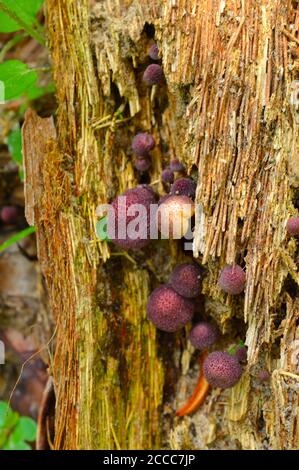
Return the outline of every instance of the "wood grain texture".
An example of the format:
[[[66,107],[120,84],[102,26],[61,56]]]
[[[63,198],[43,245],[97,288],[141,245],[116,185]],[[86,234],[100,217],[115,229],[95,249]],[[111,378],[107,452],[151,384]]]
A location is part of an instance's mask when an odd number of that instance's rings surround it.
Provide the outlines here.
[[[190,449],[195,448],[294,449],[299,443],[296,415],[298,408],[298,371],[293,349],[298,337],[298,276],[295,241],[287,238],[285,228],[286,219],[296,212],[293,201],[298,181],[298,119],[296,107],[292,101],[294,80],[298,79],[298,59],[295,54],[298,38],[298,2],[286,1],[179,0],[151,2],[132,0],[94,2],[69,0],[47,0],[48,35],[57,90],[58,109],[56,120],[57,139],[43,155],[42,195],[37,208],[41,217],[37,221],[41,256],[57,323],[57,347],[52,370],[57,401],[55,448],[159,448]],[[221,346],[227,347],[236,340],[236,333],[244,334],[249,350],[249,363],[241,381],[234,389],[225,392],[213,391],[199,411],[191,417],[174,418],[174,409],[183,402],[195,381],[191,349],[183,333],[174,336],[168,345],[145,320],[146,298],[155,285],[166,281],[172,267],[183,258],[176,243],[155,245],[141,254],[128,256],[97,240],[95,233],[95,207],[137,183],[130,154],[131,137],[140,129],[151,131],[157,142],[150,175],[158,191],[164,191],[159,181],[161,170],[175,155],[183,160],[191,174],[198,178],[194,254],[206,267],[204,287],[206,314],[212,316],[226,335]],[[244,299],[233,300],[222,294],[216,284],[223,264],[239,262],[246,267],[247,285]],[[144,86],[142,78],[153,29],[160,49],[167,86],[150,89]],[[255,377],[263,367],[272,372],[271,384],[261,385]],[[29,214],[34,203],[29,200]]]

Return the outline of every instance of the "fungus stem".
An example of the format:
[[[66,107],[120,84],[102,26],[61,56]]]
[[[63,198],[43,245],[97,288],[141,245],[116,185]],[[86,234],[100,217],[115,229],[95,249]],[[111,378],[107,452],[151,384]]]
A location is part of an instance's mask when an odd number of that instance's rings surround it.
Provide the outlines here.
[[[204,352],[199,358],[200,372],[198,381],[194,391],[192,395],[186,403],[176,412],[176,416],[185,416],[190,414],[197,410],[198,408],[203,402],[209,390],[209,385],[204,376],[203,371],[203,365],[204,361],[208,354],[208,352]]]

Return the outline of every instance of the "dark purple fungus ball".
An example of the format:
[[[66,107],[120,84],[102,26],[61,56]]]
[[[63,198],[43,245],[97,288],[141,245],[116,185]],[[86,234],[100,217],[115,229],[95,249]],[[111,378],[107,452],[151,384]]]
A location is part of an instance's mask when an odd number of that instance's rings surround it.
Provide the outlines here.
[[[172,159],[170,163],[170,167],[171,171],[176,172],[181,172],[185,171],[185,168],[183,164],[177,159]]]
[[[292,236],[299,236],[299,217],[293,217],[288,219],[286,227],[288,234]]]
[[[164,74],[162,69],[160,65],[156,64],[150,64],[145,70],[143,76],[143,81],[148,85],[153,85],[160,84],[164,83]]]
[[[235,356],[239,362],[246,362],[247,360],[247,347],[245,346],[238,346],[235,353]]]
[[[135,159],[134,164],[135,168],[139,171],[141,172],[145,172],[149,170],[151,166],[151,161],[149,158],[143,157],[144,158],[139,158]]]
[[[112,202],[107,217],[107,234],[111,241],[121,248],[126,249],[139,249],[145,247],[150,241],[150,227],[152,222],[150,216],[150,208],[151,204],[155,204],[155,193],[145,185],[132,189],[127,190],[122,194],[116,197]]]
[[[188,298],[192,298],[196,297],[200,294],[201,286],[201,271],[198,265],[189,263],[185,263],[175,267],[170,277],[169,283],[176,292],[183,296]]]
[[[207,322],[202,321],[195,325],[191,330],[189,338],[191,343],[196,349],[203,350],[207,349],[213,345],[217,341],[218,337],[218,330],[216,326]]]
[[[173,183],[171,187],[170,194],[175,195],[182,195],[190,197],[192,199],[194,199],[196,190],[196,183],[193,179],[189,178],[179,178]]]
[[[174,182],[174,173],[168,168],[167,168],[163,170],[161,178],[163,183],[170,183],[170,184]]]
[[[204,375],[207,381],[210,385],[224,389],[232,387],[238,382],[242,374],[242,369],[236,357],[231,355],[226,352],[216,351],[209,354],[204,363],[203,368]]]
[[[156,200],[156,194],[152,187],[150,185],[146,184],[140,184],[142,185],[137,185],[139,186],[135,189],[138,189],[140,194],[144,194],[144,197],[147,197],[151,200],[149,201]],[[152,203],[151,201],[150,203]]]
[[[269,380],[271,376],[268,370],[261,370],[258,374],[258,376],[257,377],[260,382],[265,382],[269,381]]]
[[[135,154],[140,157],[144,157],[148,156],[148,154],[155,146],[155,141],[152,135],[148,133],[139,133],[133,138],[132,145],[132,149]]]
[[[153,43],[149,49],[149,54],[148,54],[151,59],[154,60],[158,60],[159,58],[159,50],[157,44]]]
[[[1,210],[0,217],[3,223],[6,224],[14,224],[16,223],[18,219],[19,211],[17,207],[15,206],[3,206]]]
[[[240,294],[245,288],[246,276],[242,268],[238,265],[231,266],[229,265],[222,270],[219,279],[219,285],[223,291],[229,294],[234,295]]]
[[[190,321],[191,321],[194,311],[194,303],[192,300],[184,298],[167,285],[162,285],[154,290],[148,299],[147,308],[147,318],[159,329],[168,332],[174,332],[180,329]]]

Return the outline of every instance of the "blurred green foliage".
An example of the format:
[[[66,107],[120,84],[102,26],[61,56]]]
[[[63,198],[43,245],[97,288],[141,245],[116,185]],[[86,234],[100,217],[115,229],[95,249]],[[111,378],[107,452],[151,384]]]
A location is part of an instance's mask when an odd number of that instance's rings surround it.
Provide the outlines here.
[[[27,443],[36,441],[37,425],[30,417],[21,417],[18,413],[13,411],[9,406],[7,402],[0,401],[0,450],[31,450],[31,446]]]

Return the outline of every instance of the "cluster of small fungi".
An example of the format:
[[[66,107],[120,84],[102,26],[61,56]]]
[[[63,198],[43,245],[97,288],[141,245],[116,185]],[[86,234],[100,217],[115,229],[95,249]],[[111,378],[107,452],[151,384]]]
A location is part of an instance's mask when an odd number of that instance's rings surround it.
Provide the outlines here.
[[[200,295],[202,280],[202,270],[197,263],[185,263],[177,266],[172,273],[167,284],[157,287],[150,295],[147,305],[147,318],[157,328],[165,332],[176,332],[192,320],[195,308],[195,298]],[[190,222],[190,218],[194,215],[194,203],[196,188],[196,182],[190,177],[186,176],[184,165],[177,159],[173,159],[168,167],[163,170],[161,177],[164,187],[169,187],[169,194],[162,196],[158,203],[157,217],[155,221],[163,238],[173,238],[178,239],[184,237]],[[207,351],[213,348],[219,337],[218,327],[206,321],[201,321],[193,326],[189,338],[192,345],[203,353],[202,371],[200,380],[206,384],[224,389],[232,387],[238,382],[242,374],[242,364],[246,361],[247,351],[246,346],[240,346],[235,349],[234,353],[216,350]],[[132,239],[128,234],[124,239],[115,232],[113,238],[109,231],[109,217],[107,226],[109,236],[115,244],[124,249],[139,249],[145,247],[150,241],[151,222],[150,217],[150,205],[157,203],[157,196],[150,185],[140,185],[135,188],[126,191],[120,196],[126,196],[125,201],[121,201],[119,195],[112,203],[115,212],[116,226],[120,216],[125,218],[124,222],[126,226],[134,219],[135,215],[129,215],[132,204],[142,204],[146,209],[146,219],[142,225],[143,232],[141,237]],[[246,275],[242,267],[236,264],[223,267],[219,277],[219,288],[229,295],[235,296],[240,294],[244,291],[246,283]],[[155,146],[154,136],[146,132],[140,132],[133,138],[132,147],[133,152],[136,156],[135,165],[136,169],[141,172],[147,172],[151,165],[150,153]],[[160,65],[154,63],[149,65],[144,72],[143,79],[147,85],[159,85],[165,83],[163,71]],[[299,236],[299,217],[292,217],[287,222],[286,227],[287,233],[291,236]],[[150,58],[156,62],[159,58],[159,52],[155,43],[150,49],[149,54]],[[270,375],[268,370],[261,374],[260,381],[266,381]],[[163,221],[168,220],[166,233]],[[186,413],[176,413],[181,416]]]

